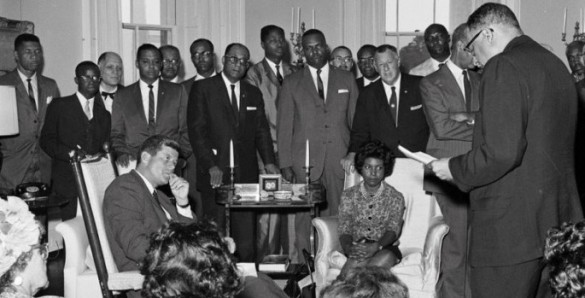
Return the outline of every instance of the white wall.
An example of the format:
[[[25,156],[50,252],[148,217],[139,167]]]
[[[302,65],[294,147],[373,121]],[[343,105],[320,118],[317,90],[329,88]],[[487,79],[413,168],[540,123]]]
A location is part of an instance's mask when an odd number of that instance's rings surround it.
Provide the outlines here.
[[[74,93],[77,89],[73,80],[75,67],[82,60],[82,39],[81,30],[82,26],[81,11],[81,1],[77,0],[1,0],[0,5],[0,16],[10,19],[32,21],[35,25],[35,33],[40,39],[43,46],[45,62],[43,74],[56,80],[62,95],[69,95]]]

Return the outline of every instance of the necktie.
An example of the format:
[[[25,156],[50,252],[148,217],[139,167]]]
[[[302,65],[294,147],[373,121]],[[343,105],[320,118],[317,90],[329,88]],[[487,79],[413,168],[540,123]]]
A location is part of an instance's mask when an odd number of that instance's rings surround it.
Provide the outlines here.
[[[92,116],[90,104],[90,100],[86,100],[84,111],[89,121],[90,120],[92,119]]]
[[[445,64],[446,63],[439,63],[438,66],[440,70]]]
[[[392,116],[396,126],[398,126],[397,115],[397,98],[395,90],[396,89],[393,85],[391,88],[392,92],[390,99],[390,107]]]
[[[237,98],[235,92],[235,84],[231,84],[231,102],[232,108],[236,117],[236,120],[239,120],[239,111],[237,102]]]
[[[470,82],[467,75],[467,71],[465,70],[463,70],[462,75],[463,73],[464,89],[466,106],[466,110],[467,112],[471,112],[471,87]]]
[[[154,190],[152,195],[153,195],[154,200],[155,200],[158,205],[158,206],[162,208],[159,198],[158,199],[158,194],[156,190]]]
[[[281,74],[279,69],[280,67],[280,65],[275,65],[276,69],[276,76],[278,81],[280,85],[282,85],[283,79],[282,75]]]
[[[31,80],[30,78],[27,79],[28,85],[28,92],[29,98],[34,109],[35,113],[37,112],[36,101],[35,102],[34,92],[32,87]]]
[[[103,100],[106,100],[109,96],[113,101],[114,97],[114,93],[104,92],[106,91],[102,92],[101,93]]]
[[[324,99],[324,93],[323,82],[320,76],[321,70],[322,69],[318,69],[317,72],[318,91],[318,93],[321,99]]]
[[[148,119],[148,128],[150,135],[154,134],[155,126],[155,103],[154,98],[153,87],[152,85],[148,85],[149,91],[149,98]]]

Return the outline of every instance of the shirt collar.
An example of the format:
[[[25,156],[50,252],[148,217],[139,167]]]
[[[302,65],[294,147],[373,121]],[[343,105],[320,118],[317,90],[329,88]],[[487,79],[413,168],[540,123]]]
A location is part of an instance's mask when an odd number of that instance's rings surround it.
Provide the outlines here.
[[[24,74],[17,68],[17,69],[19,76],[26,85],[28,77]],[[36,83],[37,79],[36,71],[30,78],[31,79],[31,83],[34,82]]]
[[[133,170],[134,172],[138,174],[145,183],[148,189],[151,194],[153,193],[155,189],[153,185],[138,171],[134,169]]]
[[[400,89],[401,81],[401,73],[399,72],[397,80],[395,81],[393,85],[389,85],[383,81],[382,82],[384,86],[389,88],[393,86],[396,87],[397,91],[396,90],[397,94],[399,89]]]
[[[238,88],[240,84],[240,80],[235,83],[233,83],[227,78],[223,72],[222,71],[221,75],[225,85],[228,90],[229,93],[231,89],[230,85],[235,85],[237,89]]]
[[[153,89],[157,89],[159,84],[160,79],[157,78],[152,84],[153,88]],[[140,83],[139,84],[144,88],[148,88],[148,84],[141,79],[139,81]]]
[[[328,75],[329,69],[329,65],[327,62],[321,69],[321,75],[325,76]],[[309,67],[310,72],[316,76],[317,68],[314,67],[307,64]]]
[[[462,69],[450,60],[446,62],[446,65],[455,77],[461,76],[463,71],[463,69]]]
[[[204,79],[207,78],[197,72],[194,78],[194,82],[195,81]],[[214,72],[208,77],[212,77],[217,75],[217,72],[216,71],[212,71]]]
[[[102,92],[111,93],[116,93],[118,89],[118,86],[117,86],[111,91],[107,91],[103,88],[101,84],[100,83],[99,91],[100,95]]]
[[[76,95],[80,101],[84,101],[89,100],[91,101],[94,100],[95,97],[89,98],[89,99],[84,97],[84,95],[83,95],[78,91],[77,90]]]
[[[449,60],[450,62],[450,57],[451,56],[447,57],[445,61],[441,62],[431,57],[431,61],[433,65],[434,69],[438,69],[440,64],[444,64],[448,62]]]

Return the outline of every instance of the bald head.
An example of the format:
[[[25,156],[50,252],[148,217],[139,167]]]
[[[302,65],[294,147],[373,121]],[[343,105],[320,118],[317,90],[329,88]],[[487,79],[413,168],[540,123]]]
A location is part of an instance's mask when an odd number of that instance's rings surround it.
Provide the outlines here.
[[[107,90],[115,89],[121,83],[123,76],[123,65],[121,57],[117,53],[113,52],[103,52],[98,59],[98,64],[102,77],[101,85]]]

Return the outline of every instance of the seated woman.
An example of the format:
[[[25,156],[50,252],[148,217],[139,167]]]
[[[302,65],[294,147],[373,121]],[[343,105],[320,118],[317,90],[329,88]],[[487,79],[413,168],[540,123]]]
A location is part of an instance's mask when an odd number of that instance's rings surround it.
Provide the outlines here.
[[[221,238],[214,223],[203,221],[188,224],[173,222],[168,223],[152,236],[149,249],[141,267],[141,272],[145,277],[142,292],[143,297],[152,298],[174,297],[207,298],[256,297],[288,297],[268,276],[258,274],[258,278],[251,276],[242,277],[228,249],[228,243]]]
[[[545,248],[545,259],[550,269],[549,278],[550,286],[554,297],[572,298],[585,297],[585,220],[574,224],[564,222],[560,228],[551,228],[548,232]]]
[[[350,269],[357,266],[380,266],[389,268],[396,264],[402,257],[398,247],[394,245],[401,232],[405,205],[403,195],[383,180],[392,174],[394,159],[390,150],[378,140],[368,142],[362,145],[355,157],[355,168],[363,178],[363,182],[343,191],[339,208],[339,223],[338,230],[340,243],[348,259],[341,271],[342,276]]]
[[[46,244],[42,245],[40,243],[43,229],[35,220],[33,215],[28,209],[28,205],[18,197],[8,197],[7,201],[0,198],[0,298],[22,298],[33,297],[39,290],[48,286],[48,279],[46,271],[46,262],[48,253]]]
[[[327,298],[409,298],[408,289],[405,284],[401,282],[398,278],[385,268],[381,267],[357,267],[348,271],[347,274],[340,279],[336,279],[333,283],[322,290],[320,297]]]

